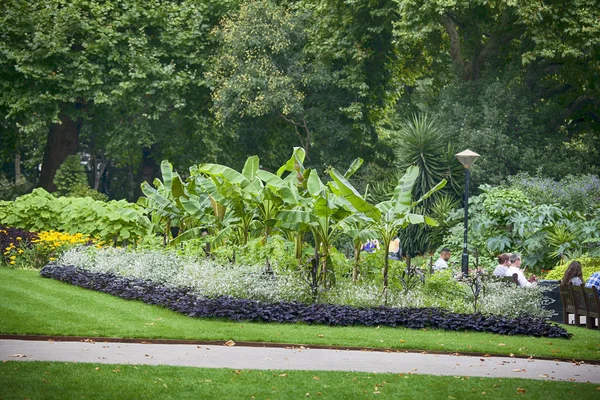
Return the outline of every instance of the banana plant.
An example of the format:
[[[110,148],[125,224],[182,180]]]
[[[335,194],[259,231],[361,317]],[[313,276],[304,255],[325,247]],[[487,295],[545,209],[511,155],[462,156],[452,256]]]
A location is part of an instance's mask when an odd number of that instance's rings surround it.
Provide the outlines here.
[[[419,174],[419,168],[411,165],[399,181],[390,200],[383,201],[375,205],[370,204],[348,181],[346,177],[333,168],[328,172],[334,183],[330,183],[331,190],[352,205],[355,211],[361,215],[370,228],[382,238],[384,263],[383,277],[384,282],[383,293],[387,297],[389,261],[387,252],[390,242],[400,229],[404,229],[411,224],[425,223],[432,226],[436,226],[437,222],[429,217],[412,212],[414,207],[445,186],[447,180],[443,180],[416,201],[412,201],[411,193]]]
[[[181,231],[185,231],[185,215],[181,200],[189,199],[186,193],[185,185],[177,173],[173,171],[173,166],[166,160],[161,161],[161,173],[163,180],[155,179],[153,183],[154,187],[146,182],[141,183],[141,190],[146,197],[140,197],[137,203],[145,208],[147,212],[151,214],[151,220],[156,230],[163,234],[163,241],[166,246],[171,227],[176,227]]]
[[[216,191],[227,202],[218,202],[226,207],[239,223],[239,227],[242,237],[242,244],[247,243],[251,231],[262,232],[267,240],[276,222],[275,216],[279,210],[287,205],[293,205],[298,203],[298,195],[295,186],[285,181],[278,176],[259,169],[259,159],[257,155],[248,158],[241,173],[231,168],[217,164],[203,164],[198,166],[197,172],[210,177],[215,185]]]
[[[304,170],[300,157],[292,158],[286,165],[290,170],[289,176],[302,190],[298,192],[302,196],[297,206],[292,209],[281,210],[276,216],[280,221],[279,225],[288,229],[298,232],[297,237],[301,236],[303,232],[310,231],[313,237],[315,246],[315,256],[319,265],[318,282],[325,287],[330,287],[335,284],[335,271],[330,254],[330,248],[332,243],[336,238],[345,233],[346,229],[350,224],[349,220],[353,217],[354,212],[349,209],[343,200],[334,194],[328,185],[323,184],[316,170]],[[362,159],[357,159],[352,164],[346,173],[349,177],[362,165]]]

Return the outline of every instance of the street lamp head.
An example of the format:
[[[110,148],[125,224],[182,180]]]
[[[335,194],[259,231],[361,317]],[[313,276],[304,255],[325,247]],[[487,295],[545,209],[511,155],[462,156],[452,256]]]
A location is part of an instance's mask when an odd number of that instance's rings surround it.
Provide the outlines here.
[[[472,151],[467,149],[467,150],[460,152],[455,155],[459,162],[467,169],[471,167],[480,155]]]

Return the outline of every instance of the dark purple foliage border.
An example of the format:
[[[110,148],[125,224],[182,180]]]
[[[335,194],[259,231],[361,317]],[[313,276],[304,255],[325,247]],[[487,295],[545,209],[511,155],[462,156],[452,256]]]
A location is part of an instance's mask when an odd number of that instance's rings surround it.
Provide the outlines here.
[[[204,298],[193,293],[190,289],[182,288],[173,289],[148,281],[127,278],[107,273],[95,273],[82,268],[49,264],[40,271],[41,276],[63,281],[84,288],[107,293],[126,299],[143,301],[148,304],[163,306],[177,312],[193,317],[223,318],[235,321],[256,321],[263,322],[320,324],[334,326],[379,326],[402,327],[417,329],[427,328],[459,331],[468,330],[510,335],[521,335],[556,338],[570,338],[570,334],[562,327],[547,322],[539,317],[527,316],[512,318],[500,316],[476,314],[459,314],[436,308],[391,308],[387,307],[365,308],[326,304],[306,304],[295,302],[266,303],[253,300],[230,298],[232,297]]]

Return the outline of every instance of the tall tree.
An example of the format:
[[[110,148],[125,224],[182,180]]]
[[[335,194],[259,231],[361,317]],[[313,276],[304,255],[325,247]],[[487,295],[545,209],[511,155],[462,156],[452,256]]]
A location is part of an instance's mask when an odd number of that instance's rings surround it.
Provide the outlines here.
[[[177,133],[174,127],[185,126],[184,120],[196,120],[204,114],[195,108],[208,110],[209,90],[203,83],[202,76],[211,46],[210,31],[220,16],[235,6],[235,1],[165,0],[119,0],[100,2],[89,0],[5,0],[0,7],[0,77],[0,109],[6,109],[5,117],[11,126],[18,127],[18,134],[47,138],[39,185],[53,190],[52,179],[56,170],[69,153],[77,152],[81,138],[87,141],[88,149],[99,155],[112,150],[109,156],[126,165],[141,161],[141,149]],[[81,136],[82,130],[96,139]],[[136,157],[131,157],[131,149],[137,149]],[[170,117],[177,113],[176,124]],[[98,136],[110,136],[100,140]],[[98,145],[106,147],[90,149]]]
[[[395,25],[395,36],[407,46],[422,49],[423,59],[429,63],[430,69],[412,90],[411,102],[439,116],[446,124],[446,133],[460,145],[478,150],[483,156],[474,178],[495,182],[522,169],[541,167],[543,173],[557,175],[579,171],[568,160],[573,157],[583,159],[587,168],[598,165],[600,150],[600,117],[599,113],[600,88],[595,77],[600,66],[600,10],[596,0],[578,0],[573,2],[521,0],[509,2],[494,1],[394,0],[398,5],[400,18]]]
[[[251,0],[242,5],[240,13],[224,22],[219,33],[222,45],[221,52],[214,62],[214,68],[209,77],[214,84],[213,100],[218,118],[227,126],[237,120],[241,144],[248,138],[261,146],[254,149],[266,163],[276,144],[301,145],[307,153],[307,162],[312,165],[345,164],[358,155],[368,160],[374,158],[377,121],[395,97],[396,85],[401,68],[392,35],[393,3],[384,1],[372,2],[351,2],[322,0],[295,1],[287,8],[272,0]],[[279,165],[283,159],[279,159],[271,165]]]

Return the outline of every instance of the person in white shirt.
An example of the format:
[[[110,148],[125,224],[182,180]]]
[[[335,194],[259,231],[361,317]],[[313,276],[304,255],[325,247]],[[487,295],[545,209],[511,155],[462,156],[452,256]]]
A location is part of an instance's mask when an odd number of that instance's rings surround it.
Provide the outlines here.
[[[516,253],[512,253],[509,260],[510,262],[510,266],[507,270],[505,276],[512,277],[515,272],[517,274],[519,286],[524,287],[529,287],[534,286],[526,278],[523,272],[520,268],[522,263],[521,256]]]
[[[449,249],[447,248],[443,248],[440,253],[440,258],[434,263],[433,267],[434,271],[440,271],[448,268],[448,266],[447,262],[449,259],[451,254]]]
[[[499,264],[498,264],[493,272],[493,275],[499,277],[505,277],[508,269],[510,265],[510,254],[508,253],[503,253],[498,256],[498,260]]]

